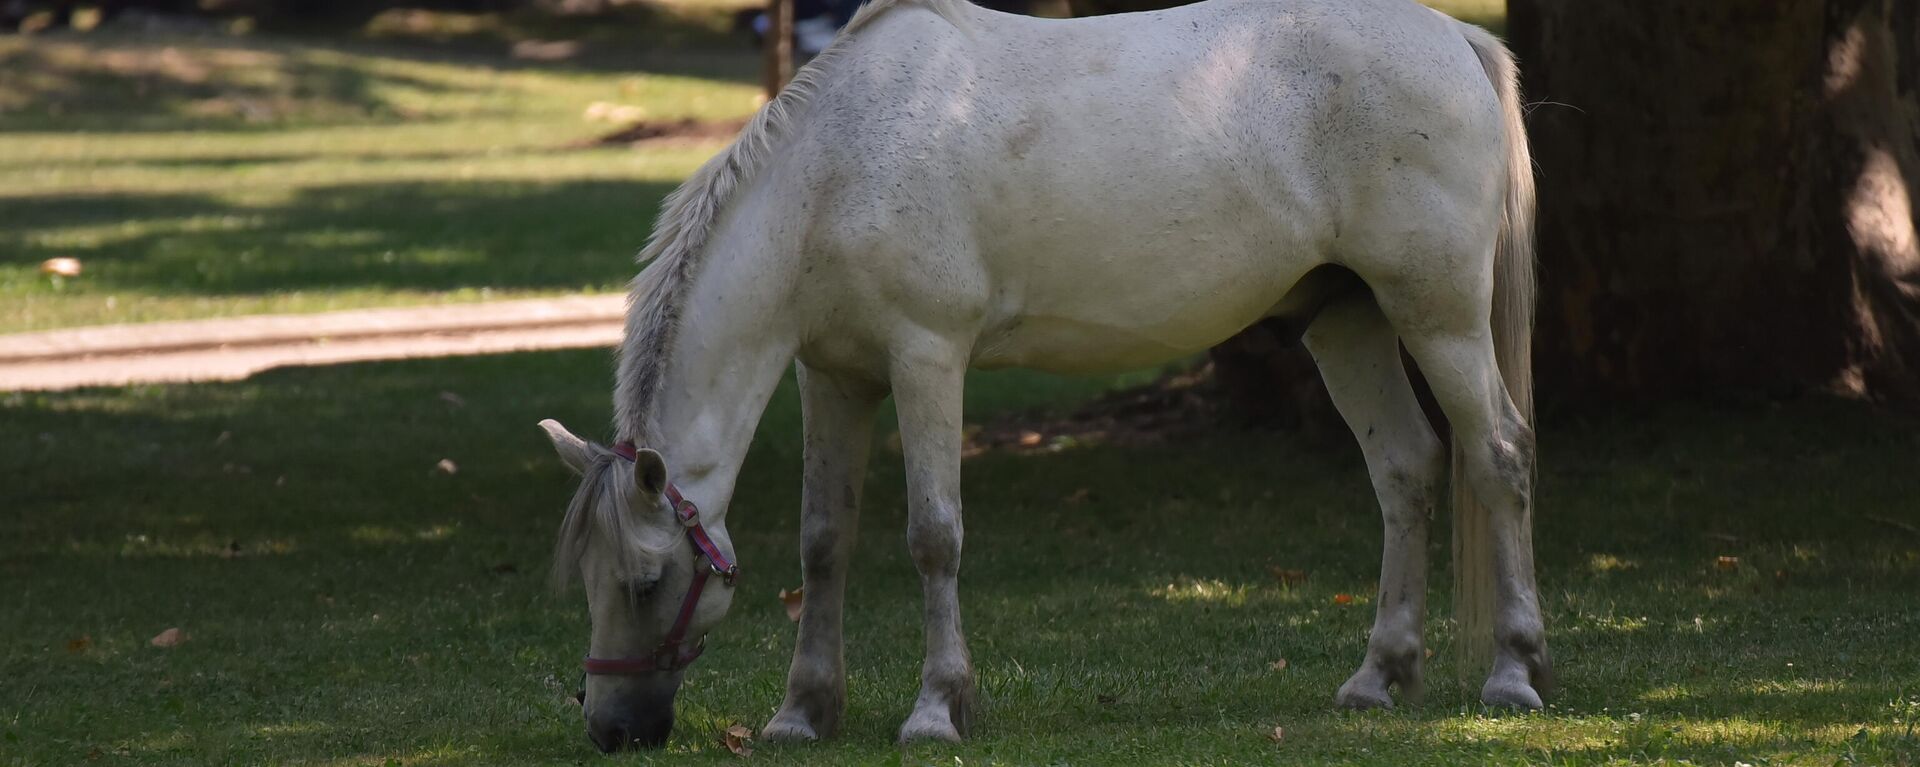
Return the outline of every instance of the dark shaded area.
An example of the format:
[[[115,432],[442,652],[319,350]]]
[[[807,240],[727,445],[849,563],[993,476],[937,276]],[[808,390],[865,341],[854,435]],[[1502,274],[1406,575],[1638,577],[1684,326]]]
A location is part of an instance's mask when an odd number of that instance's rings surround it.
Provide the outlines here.
[[[684,118],[679,120],[659,121],[642,121],[609,133],[576,143],[574,147],[581,148],[601,146],[636,146],[665,141],[729,141],[734,138],[745,124],[745,119],[734,120],[706,121]]]
[[[142,293],[221,296],[364,287],[440,291],[464,288],[547,289],[598,288],[622,285],[634,273],[633,255],[649,233],[654,209],[673,184],[621,181],[564,182],[382,183],[304,189],[275,204],[242,205],[204,195],[152,194],[51,195],[8,202],[8,226],[0,229],[0,262],[31,264],[60,255],[83,258],[93,290],[136,289]],[[151,229],[92,248],[44,247],[33,239],[43,229],[101,224],[154,225]],[[219,225],[181,225],[216,220]]]
[[[1535,159],[1540,168],[1539,247],[1543,284],[1537,361],[1542,395],[1600,408],[1619,402],[1721,397],[1731,391],[1777,397],[1828,389],[1874,400],[1920,403],[1920,251],[1912,235],[1920,219],[1920,97],[1912,65],[1920,55],[1920,23],[1912,3],[1899,0],[1796,0],[1759,5],[1739,2],[1617,4],[1514,1],[1511,28],[1529,99],[1544,102],[1529,118]]]

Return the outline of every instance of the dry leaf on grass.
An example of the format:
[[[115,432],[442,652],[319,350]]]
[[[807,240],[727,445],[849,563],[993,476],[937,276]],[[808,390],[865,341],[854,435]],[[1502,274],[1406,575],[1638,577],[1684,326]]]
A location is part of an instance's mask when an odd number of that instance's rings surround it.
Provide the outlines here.
[[[1337,605],[1351,605],[1355,600],[1353,595],[1345,593],[1336,593],[1333,598],[1333,603]]]
[[[79,637],[71,640],[66,643],[66,652],[74,654],[82,653],[90,649],[93,643],[90,635],[83,635]]]
[[[1270,740],[1277,744],[1283,742],[1285,734],[1283,726],[1276,725],[1268,736]]]
[[[1732,556],[1718,556],[1716,562],[1716,568],[1722,571],[1730,571],[1738,569],[1740,561],[1738,557]]]
[[[177,627],[172,627],[161,632],[150,640],[150,646],[161,648],[172,648],[187,640],[187,634]]]
[[[1270,668],[1274,671],[1283,671],[1287,669],[1289,664],[1286,658],[1281,658],[1270,663]]]
[[[802,613],[804,601],[804,587],[789,591],[784,589],[779,592],[779,597],[791,622],[798,622]]]
[[[456,463],[450,459],[441,459],[435,466],[436,472],[452,475],[458,473],[458,467]]]
[[[1021,433],[1018,439],[1018,444],[1023,447],[1032,447],[1041,444],[1044,438],[1040,433],[1028,430]]]
[[[722,742],[728,750],[740,757],[752,756],[753,750],[747,742],[753,737],[753,731],[743,725],[735,724],[728,727],[722,734]]]

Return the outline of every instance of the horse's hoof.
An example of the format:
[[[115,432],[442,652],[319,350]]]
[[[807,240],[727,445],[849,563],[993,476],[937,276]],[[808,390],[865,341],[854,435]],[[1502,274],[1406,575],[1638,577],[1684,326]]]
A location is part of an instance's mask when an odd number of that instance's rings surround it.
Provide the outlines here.
[[[1489,707],[1534,711],[1542,709],[1544,704],[1538,692],[1531,686],[1522,681],[1497,677],[1488,680],[1481,693],[1481,701]]]
[[[801,716],[783,711],[776,715],[761,731],[761,739],[770,742],[812,742],[820,739],[816,729]]]
[[[901,728],[898,740],[903,745],[918,741],[932,741],[954,743],[962,742],[962,735],[945,706],[929,706],[915,712]]]
[[[1363,680],[1357,677],[1344,684],[1336,694],[1334,703],[1341,708],[1357,710],[1382,709],[1394,709],[1394,703],[1384,684],[1372,684],[1373,680]]]

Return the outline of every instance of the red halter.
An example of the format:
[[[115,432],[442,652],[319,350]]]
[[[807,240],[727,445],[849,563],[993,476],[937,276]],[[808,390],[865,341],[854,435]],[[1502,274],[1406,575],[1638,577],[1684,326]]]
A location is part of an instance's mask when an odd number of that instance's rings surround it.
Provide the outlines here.
[[[707,567],[696,567],[691,583],[682,600],[678,614],[668,633],[650,656],[632,658],[600,659],[587,656],[582,665],[589,675],[627,675],[676,670],[687,667],[704,652],[704,640],[683,648],[685,637],[707,581],[711,575],[719,575],[727,585],[732,586],[738,574],[738,568],[713,542],[699,521],[697,505],[684,497],[670,481],[665,488],[665,494],[690,541],[707,561]],[[612,446],[615,454],[632,462],[638,456],[633,442],[624,441]]]

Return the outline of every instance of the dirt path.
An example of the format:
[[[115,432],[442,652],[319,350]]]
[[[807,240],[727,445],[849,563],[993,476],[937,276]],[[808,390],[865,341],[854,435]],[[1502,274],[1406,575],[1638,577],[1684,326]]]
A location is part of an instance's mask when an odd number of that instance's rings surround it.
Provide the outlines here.
[[[96,385],[241,379],[269,368],[373,360],[480,354],[614,345],[621,337],[625,298],[615,294],[416,308],[364,310],[306,315],[269,315],[198,321],[106,326],[0,336],[0,390],[44,390]]]

